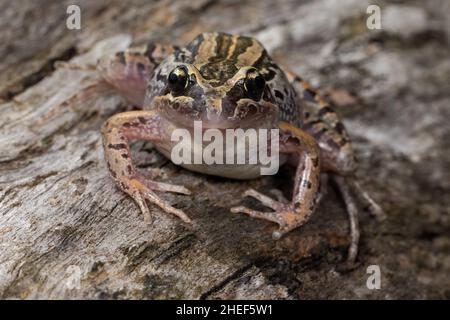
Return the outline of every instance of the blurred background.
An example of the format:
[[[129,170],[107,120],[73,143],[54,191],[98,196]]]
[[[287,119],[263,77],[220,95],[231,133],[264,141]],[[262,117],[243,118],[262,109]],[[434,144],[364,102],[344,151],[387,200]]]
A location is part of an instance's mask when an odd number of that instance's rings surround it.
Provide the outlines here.
[[[0,297],[45,298],[80,297],[97,298],[369,298],[450,298],[450,58],[450,0],[410,1],[321,0],[317,1],[219,1],[201,0],[179,1],[19,1],[0,2],[0,219]],[[95,72],[62,70],[55,67],[55,61],[69,61],[92,66],[103,52],[120,49],[130,36],[134,43],[155,42],[183,45],[202,32],[213,30],[254,36],[262,42],[275,60],[288,66],[317,88],[334,103],[351,135],[360,165],[357,174],[370,192],[386,211],[389,219],[381,225],[374,223],[362,209],[362,234],[359,267],[345,275],[330,271],[344,255],[348,243],[345,214],[337,196],[330,195],[311,223],[278,244],[273,244],[269,238],[271,225],[241,217],[230,217],[227,207],[240,199],[239,192],[250,186],[269,190],[276,182],[269,178],[243,185],[181,172],[169,164],[165,166],[166,175],[199,189],[195,200],[169,195],[196,219],[204,231],[192,235],[167,217],[161,217],[156,231],[150,234],[142,227],[135,206],[113,187],[101,160],[98,129],[112,113],[126,110],[125,102],[102,86]],[[367,265],[380,265],[382,273],[382,290],[367,290],[365,283]],[[81,29],[68,30],[66,8],[73,3],[80,7]],[[374,4],[381,8],[381,29],[367,29],[368,6]],[[156,163],[163,161],[144,147],[140,149]],[[74,273],[79,281],[78,288],[66,284]],[[63,192],[74,195],[71,201],[60,196]]]

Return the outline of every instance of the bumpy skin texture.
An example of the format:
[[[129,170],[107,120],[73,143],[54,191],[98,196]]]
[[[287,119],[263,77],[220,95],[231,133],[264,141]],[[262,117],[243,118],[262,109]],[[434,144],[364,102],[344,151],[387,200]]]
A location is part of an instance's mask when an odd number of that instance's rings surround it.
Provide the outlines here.
[[[349,215],[352,242],[349,249],[348,260],[352,263],[356,258],[359,233],[356,207],[353,200],[352,191],[368,204],[372,212],[381,217],[382,211],[353,178],[355,163],[350,140],[344,126],[330,105],[300,77],[282,70],[269,56],[261,44],[253,38],[221,33],[203,33],[183,48],[155,45],[132,48],[100,62],[99,69],[106,80],[110,83],[134,105],[142,107],[142,111],[127,112],[115,115],[106,122],[102,130],[106,161],[111,174],[122,190],[129,194],[138,204],[147,222],[151,220],[146,200],[179,217],[186,223],[192,222],[184,212],[173,207],[155,194],[155,190],[190,194],[186,188],[150,180],[139,174],[133,165],[128,144],[134,140],[151,140],[158,150],[168,157],[175,142],[169,141],[173,130],[180,128],[192,130],[194,121],[202,121],[203,128],[216,128],[222,130],[230,128],[280,129],[279,145],[282,159],[296,166],[292,198],[290,202],[272,199],[254,190],[249,190],[244,194],[255,198],[274,211],[263,212],[240,206],[231,208],[231,212],[240,212],[277,223],[279,227],[272,235],[276,239],[305,223],[313,212],[318,201],[320,172],[328,172],[334,177],[346,204]],[[232,165],[210,166],[203,164],[183,165],[193,171],[239,179],[255,178],[260,170],[258,165]]]

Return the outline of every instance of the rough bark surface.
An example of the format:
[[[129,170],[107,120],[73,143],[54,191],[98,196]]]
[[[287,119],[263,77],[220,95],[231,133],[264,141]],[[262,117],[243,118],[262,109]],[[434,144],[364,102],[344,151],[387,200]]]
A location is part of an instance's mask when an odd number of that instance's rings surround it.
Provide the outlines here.
[[[366,25],[366,7],[373,2],[359,0],[283,1],[128,1],[0,1],[0,185],[0,298],[86,298],[153,299],[157,298],[222,299],[243,298],[294,299],[321,298],[450,298],[450,111],[449,8],[449,1],[378,1],[383,13],[382,30],[367,30]],[[331,188],[309,223],[275,243],[270,237],[274,225],[229,212],[229,207],[244,203],[255,207],[255,202],[240,196],[249,186],[267,192],[274,187],[289,190],[289,171],[277,176],[242,182],[203,176],[176,167],[152,149],[151,144],[135,143],[133,151],[141,170],[160,168],[161,180],[189,186],[195,196],[164,194],[165,198],[188,213],[195,223],[194,229],[151,206],[156,222],[147,228],[134,202],[115,187],[104,165],[99,128],[110,115],[129,109],[126,103],[105,84],[94,70],[77,70],[55,66],[56,60],[91,67],[101,55],[121,49],[130,42],[156,41],[181,45],[206,29],[254,35],[264,43],[276,60],[282,61],[325,92],[336,105],[352,137],[359,162],[358,177],[384,209],[389,217],[380,225],[361,208],[362,237],[358,266],[351,271],[338,272],[349,242],[346,214],[337,192]],[[82,30],[68,30],[65,23],[67,4],[80,4]],[[369,291],[366,286],[366,267],[379,264],[382,274],[382,289]]]

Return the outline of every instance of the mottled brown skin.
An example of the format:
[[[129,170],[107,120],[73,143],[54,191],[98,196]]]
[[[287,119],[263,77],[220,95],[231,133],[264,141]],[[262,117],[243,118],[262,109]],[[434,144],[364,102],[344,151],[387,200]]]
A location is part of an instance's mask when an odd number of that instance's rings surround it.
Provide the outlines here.
[[[304,224],[312,214],[318,201],[320,174],[325,171],[334,177],[346,204],[349,215],[352,242],[349,249],[348,260],[352,262],[356,259],[359,236],[357,213],[350,188],[366,202],[373,213],[379,216],[383,214],[381,209],[361,188],[353,177],[355,163],[350,140],[344,126],[332,108],[301,78],[291,73],[283,71],[269,56],[261,44],[253,38],[219,33],[202,33],[184,48],[156,45],[132,48],[100,63],[99,69],[105,79],[110,83],[134,105],[143,107],[142,111],[126,112],[112,116],[102,128],[105,156],[111,174],[121,188],[137,202],[147,222],[151,220],[146,200],[179,217],[186,223],[192,222],[184,212],[173,207],[155,194],[155,190],[189,194],[188,190],[181,186],[152,181],[139,174],[133,165],[129,147],[132,140],[151,140],[158,150],[168,157],[174,144],[170,139],[173,130],[179,128],[192,130],[194,120],[201,120],[204,128],[225,129],[229,128],[280,129],[280,152],[282,159],[296,166],[293,194],[291,202],[274,200],[252,189],[245,192],[245,196],[255,197],[274,212],[263,212],[240,206],[231,208],[231,212],[240,212],[277,223],[279,227],[273,234],[274,240]],[[257,171],[247,165],[224,165],[218,170],[203,165],[183,165],[189,170],[239,179],[255,179]]]

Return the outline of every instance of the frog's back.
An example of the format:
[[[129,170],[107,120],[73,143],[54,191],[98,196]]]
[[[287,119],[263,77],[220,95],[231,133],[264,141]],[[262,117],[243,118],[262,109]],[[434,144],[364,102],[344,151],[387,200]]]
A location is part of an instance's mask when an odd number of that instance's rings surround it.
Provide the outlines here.
[[[199,35],[193,40],[178,54],[177,59],[181,62],[192,64],[197,68],[205,79],[212,82],[217,85],[221,85],[236,74],[239,69],[243,67],[250,66],[260,69],[261,71],[269,65],[271,61],[264,47],[255,39],[250,37],[223,33],[211,32],[213,33],[203,33]]]

